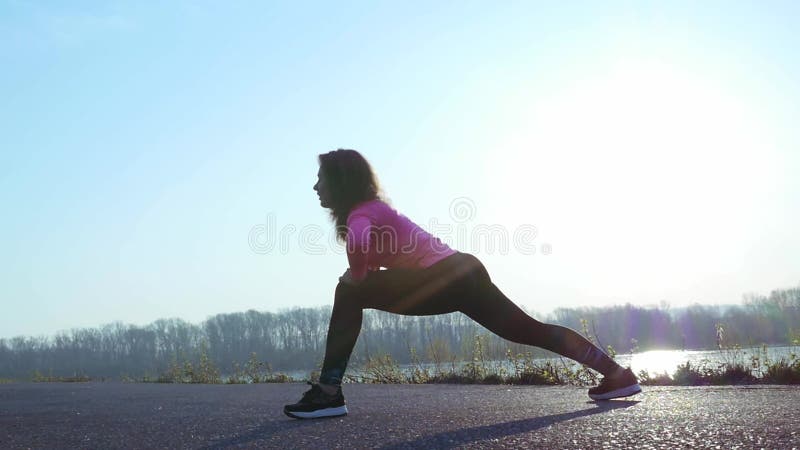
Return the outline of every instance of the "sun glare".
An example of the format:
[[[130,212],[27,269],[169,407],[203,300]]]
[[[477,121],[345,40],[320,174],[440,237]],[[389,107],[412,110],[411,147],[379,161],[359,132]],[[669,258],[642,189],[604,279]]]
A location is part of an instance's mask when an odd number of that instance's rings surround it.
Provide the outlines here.
[[[655,350],[634,354],[630,361],[630,366],[634,373],[638,373],[645,370],[650,376],[654,377],[665,374],[670,375],[674,374],[680,364],[685,362],[686,356],[680,352],[669,350]]]
[[[526,112],[529,121],[498,149],[509,158],[508,172],[496,184],[510,202],[518,202],[515,194],[533,198],[538,217],[551,221],[550,235],[561,233],[561,250],[580,249],[586,263],[610,271],[594,270],[595,281],[613,286],[619,281],[609,276],[625,268],[626,277],[670,276],[670,286],[693,282],[691,278],[711,263],[721,270],[735,270],[734,243],[747,235],[756,218],[759,201],[774,163],[770,160],[769,139],[754,110],[749,109],[744,96],[728,90],[724,84],[682,68],[655,61],[634,61],[620,64],[605,73],[592,74],[531,103]],[[592,252],[600,242],[613,243],[613,252]],[[641,270],[643,260],[647,260],[647,270]]]

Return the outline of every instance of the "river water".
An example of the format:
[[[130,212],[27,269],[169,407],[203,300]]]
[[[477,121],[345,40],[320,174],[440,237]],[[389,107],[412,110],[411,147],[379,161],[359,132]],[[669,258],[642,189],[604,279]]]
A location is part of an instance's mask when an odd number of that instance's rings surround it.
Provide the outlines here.
[[[618,355],[616,359],[622,366],[630,366],[634,373],[638,373],[643,370],[652,376],[664,374],[671,375],[677,370],[678,366],[688,362],[695,367],[705,365],[712,368],[716,368],[722,365],[739,363],[754,368],[753,375],[761,375],[758,371],[759,367],[763,368],[766,361],[777,362],[782,358],[788,361],[792,354],[800,355],[800,348],[789,346],[777,346],[775,347],[758,347],[739,349],[730,349],[706,351],[656,350],[626,355]]]
[[[704,366],[716,369],[720,366],[728,364],[742,364],[753,368],[753,375],[760,376],[759,367],[763,368],[766,360],[774,362],[782,358],[789,361],[792,355],[800,356],[800,346],[773,346],[736,349],[712,350],[654,350],[630,354],[618,354],[615,358],[618,363],[626,367],[630,367],[636,375],[645,370],[650,376],[673,375],[679,366],[688,362],[695,367]],[[485,364],[490,370],[502,367],[509,373],[513,373],[513,368],[508,361],[489,361]],[[297,380],[309,379],[309,371],[288,371],[287,374]],[[570,361],[565,358],[544,358],[535,360],[536,363]],[[407,373],[415,367],[410,365],[401,365],[400,369]],[[432,373],[435,368],[432,364],[422,364],[422,368],[429,369]],[[355,367],[348,370],[350,375],[358,375],[359,369]],[[445,372],[452,366],[448,363],[440,366]],[[457,363],[456,367],[462,366],[467,363]]]

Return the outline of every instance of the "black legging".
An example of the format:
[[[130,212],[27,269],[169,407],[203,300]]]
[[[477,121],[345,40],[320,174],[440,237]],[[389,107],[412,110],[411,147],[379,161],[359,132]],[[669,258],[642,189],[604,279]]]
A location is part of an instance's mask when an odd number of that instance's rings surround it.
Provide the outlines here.
[[[474,255],[458,252],[424,269],[393,269],[369,272],[367,277],[357,286],[340,281],[336,288],[334,304],[327,337],[326,352],[319,382],[330,384],[340,384],[362,325],[363,308],[371,308],[406,315],[434,315],[460,311],[494,333],[509,341],[543,348],[575,360],[605,375],[616,371],[620,367],[601,350],[579,334],[569,328],[539,322],[528,315],[505,296],[492,281],[483,264]]]

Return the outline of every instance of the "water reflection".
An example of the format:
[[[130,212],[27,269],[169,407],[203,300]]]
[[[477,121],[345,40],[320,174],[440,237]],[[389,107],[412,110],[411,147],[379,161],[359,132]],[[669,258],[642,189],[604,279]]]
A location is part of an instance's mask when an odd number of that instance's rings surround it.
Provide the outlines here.
[[[790,354],[798,353],[798,348],[789,346],[768,347],[766,356],[762,352],[762,348],[757,347],[734,350],[655,350],[632,354],[620,354],[615,358],[618,363],[626,367],[630,366],[634,373],[638,374],[642,371],[646,371],[652,378],[666,373],[670,378],[679,367],[687,362],[696,367],[705,366],[716,368],[724,364],[738,363],[748,365],[752,362],[752,356],[758,356],[764,362],[764,356],[774,362],[782,358],[788,360]],[[514,368],[506,360],[487,361],[487,367],[491,369],[502,367],[509,373],[513,373]],[[407,374],[416,368],[423,368],[433,372],[437,367],[432,364],[424,364],[417,366],[401,364],[399,369]],[[289,371],[289,375],[298,380],[307,379],[310,371]],[[569,366],[569,360],[557,358],[553,359],[544,358],[535,360],[538,364],[548,361],[559,363],[563,360]],[[454,365],[459,370],[467,363],[459,362]],[[359,373],[358,367],[349,369],[351,374]],[[451,366],[446,364],[439,369],[448,370]]]
[[[762,363],[760,367],[764,369],[763,363],[767,360],[774,362],[783,359],[789,360],[789,355],[796,351],[797,347],[785,346],[766,347],[766,355],[763,348],[759,347],[705,351],[699,350],[690,351],[678,350],[656,350],[628,355],[619,355],[616,359],[622,366],[629,366],[637,374],[644,370],[652,377],[665,374],[672,376],[679,366],[689,362],[693,367],[705,366],[715,369],[723,365],[740,364],[753,367],[754,372],[758,364],[754,362],[754,358]]]
[[[629,364],[634,373],[640,373],[640,371],[645,371],[651,376],[655,376],[663,374],[673,374],[680,364],[684,363],[687,359],[685,352],[681,351],[659,350],[655,350],[636,354],[629,358]]]

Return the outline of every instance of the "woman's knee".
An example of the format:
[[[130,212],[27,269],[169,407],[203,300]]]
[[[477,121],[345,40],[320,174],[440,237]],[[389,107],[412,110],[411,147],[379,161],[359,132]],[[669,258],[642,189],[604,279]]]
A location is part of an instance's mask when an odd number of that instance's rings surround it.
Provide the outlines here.
[[[491,278],[485,266],[478,258],[471,254],[465,253],[468,259],[467,266],[468,276],[471,282],[472,292],[476,293],[486,290],[492,283]]]
[[[360,307],[360,296],[358,287],[349,283],[340,281],[336,287],[334,297],[334,307]]]

